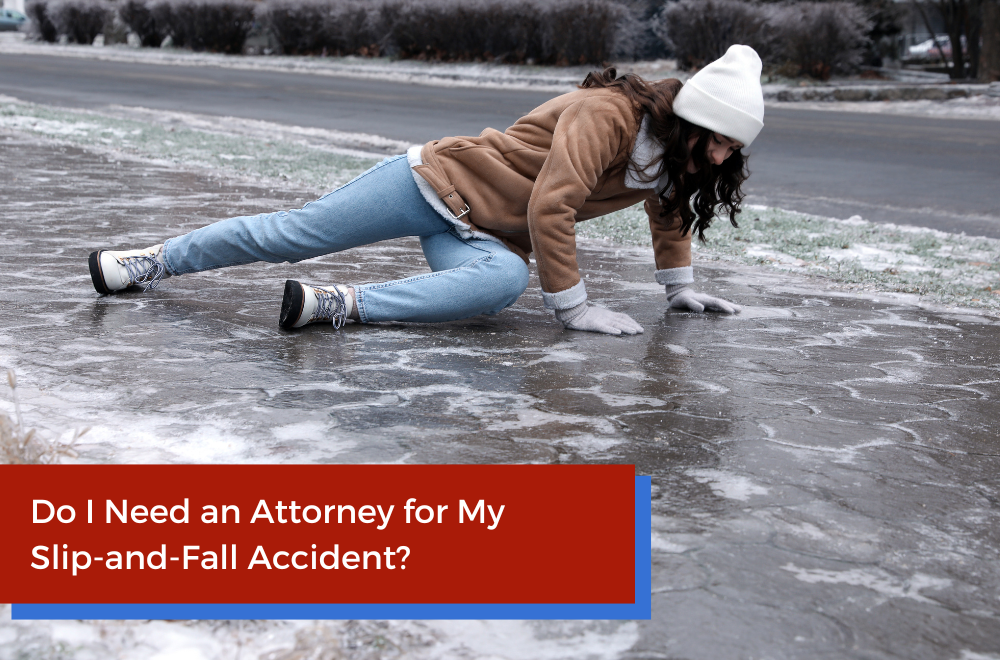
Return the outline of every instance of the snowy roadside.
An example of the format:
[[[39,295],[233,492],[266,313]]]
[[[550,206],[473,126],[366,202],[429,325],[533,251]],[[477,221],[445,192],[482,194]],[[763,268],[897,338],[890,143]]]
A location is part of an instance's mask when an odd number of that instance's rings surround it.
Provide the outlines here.
[[[524,89],[562,93],[573,91],[594,66],[561,67],[480,63],[444,63],[357,57],[251,56],[198,53],[178,49],[132,48],[122,45],[100,47],[76,45],[60,45],[27,41],[18,33],[0,33],[0,54],[50,55],[73,58],[170,66],[218,67],[242,70],[279,72],[378,80],[443,87],[506,89]],[[798,96],[804,89],[779,82],[764,85],[766,106],[848,112],[867,112],[947,118],[1000,120],[1000,97],[982,94],[944,100],[841,101],[777,100],[789,95]],[[619,73],[633,72],[650,79],[673,77],[686,80],[690,73],[678,70],[673,60],[654,60],[618,64]],[[849,85],[852,89],[899,88],[900,83],[868,82],[862,85],[853,80]],[[807,86],[806,92],[839,87],[840,82]]]
[[[857,216],[842,220],[752,205],[742,214],[740,229],[733,229],[725,220],[717,220],[704,244],[695,242],[695,257],[826,277],[853,290],[899,293],[912,299],[980,309],[990,313],[1000,312],[1000,240],[974,237],[922,228],[868,222]],[[204,168],[278,187],[298,187],[317,195],[343,184],[375,163],[383,155],[402,152],[409,145],[375,136],[282,126],[266,122],[117,107],[105,112],[60,109],[0,96],[0,130],[16,132],[130,158]],[[648,224],[640,205],[580,224],[579,237],[641,247],[650,245]]]
[[[790,102],[773,101],[766,104],[767,108],[785,108],[807,110],[862,113],[959,119],[993,120],[1000,121],[1000,98],[982,95],[966,98],[959,98],[941,101],[922,100],[910,101],[837,101],[815,102],[804,101]]]
[[[140,108],[113,108],[105,113],[82,110],[70,110],[22,102],[11,97],[0,96],[0,129],[32,134],[97,151],[186,166],[225,171],[231,175],[247,177],[254,180],[271,180],[280,185],[296,185],[318,192],[338,187],[369,167],[386,154],[403,152],[409,144],[363,134],[348,134],[318,129],[298,129],[251,120],[190,115],[185,113],[153,112]]]

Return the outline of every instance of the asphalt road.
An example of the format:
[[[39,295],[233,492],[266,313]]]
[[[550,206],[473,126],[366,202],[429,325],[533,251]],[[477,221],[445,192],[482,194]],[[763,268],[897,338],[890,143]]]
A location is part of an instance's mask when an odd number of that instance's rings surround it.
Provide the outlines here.
[[[748,201],[837,217],[861,216],[870,220],[929,226],[945,230],[1000,238],[1000,195],[996,194],[1000,171],[1000,132],[995,122],[784,109],[768,109],[765,129],[753,146]],[[303,74],[114,62],[48,56],[0,54],[0,93],[39,103],[90,108],[115,104],[257,119],[288,124],[377,134],[392,138],[420,142],[449,135],[477,134],[486,126],[502,129],[554,94],[547,92],[449,88]]]

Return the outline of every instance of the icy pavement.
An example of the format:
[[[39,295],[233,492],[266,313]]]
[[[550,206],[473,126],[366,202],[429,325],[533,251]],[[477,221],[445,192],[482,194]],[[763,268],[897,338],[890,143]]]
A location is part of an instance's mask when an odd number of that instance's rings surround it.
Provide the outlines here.
[[[1000,659],[1000,484],[1000,444],[994,396],[1000,395],[1000,324],[962,309],[920,307],[888,294],[859,294],[802,274],[702,260],[695,264],[699,287],[745,305],[737,318],[666,312],[647,249],[587,240],[580,257],[593,301],[630,313],[647,328],[644,335],[627,339],[563,331],[541,305],[536,280],[515,306],[499,315],[440,325],[394,324],[281,332],[276,326],[283,281],[289,277],[320,283],[378,281],[425,270],[416,241],[391,242],[302,263],[247,266],[168,279],[154,293],[100,297],[92,289],[85,259],[93,248],[150,245],[216,219],[299,204],[313,193],[222,178],[211,170],[136,161],[8,134],[0,143],[4,216],[0,229],[0,366],[16,368],[25,421],[53,439],[90,425],[78,448],[87,462],[394,462],[427,463],[582,462],[632,463],[653,481],[653,619],[639,622],[1,622],[0,658],[449,658],[897,658]]]

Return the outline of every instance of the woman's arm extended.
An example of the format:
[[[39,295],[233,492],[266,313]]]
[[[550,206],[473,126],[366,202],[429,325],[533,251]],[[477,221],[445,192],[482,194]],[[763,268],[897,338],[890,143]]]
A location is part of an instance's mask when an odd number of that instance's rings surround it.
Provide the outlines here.
[[[543,292],[551,295],[557,295],[574,287],[580,283],[576,254],[575,227],[577,212],[591,194],[601,176],[611,164],[629,138],[634,122],[626,99],[606,96],[583,98],[564,110],[555,127],[548,155],[536,179],[528,205],[527,214],[528,225]],[[584,294],[574,305],[587,298]]]
[[[528,207],[528,225],[546,307],[556,310],[557,317],[567,328],[613,334],[634,334],[642,332],[642,327],[626,315],[586,305],[586,289],[580,277],[576,254],[575,232],[576,214],[595,188],[601,176],[617,158],[635,130],[633,114],[626,99],[605,96],[584,99],[565,110],[556,125],[549,154],[536,180]]]
[[[656,264],[656,281],[664,286],[670,308],[701,312],[707,309],[729,314],[739,313],[740,307],[723,299],[694,291],[688,285],[694,282],[691,252],[691,232],[680,234],[680,217],[665,218],[661,216],[662,208],[658,196],[654,192],[644,205],[649,220]]]

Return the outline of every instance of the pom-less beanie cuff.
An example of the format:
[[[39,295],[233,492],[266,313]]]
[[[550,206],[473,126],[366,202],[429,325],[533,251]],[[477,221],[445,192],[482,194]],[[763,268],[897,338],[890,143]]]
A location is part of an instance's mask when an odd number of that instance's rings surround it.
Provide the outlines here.
[[[749,146],[763,128],[763,121],[749,114],[711,96],[696,86],[693,80],[686,83],[672,105],[675,114],[697,125],[740,142],[745,146]]]

